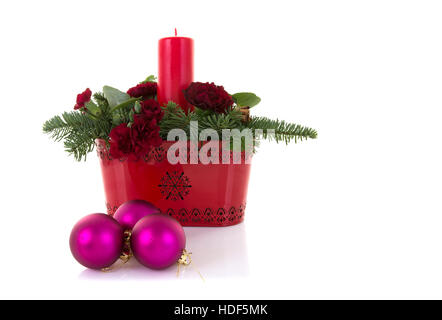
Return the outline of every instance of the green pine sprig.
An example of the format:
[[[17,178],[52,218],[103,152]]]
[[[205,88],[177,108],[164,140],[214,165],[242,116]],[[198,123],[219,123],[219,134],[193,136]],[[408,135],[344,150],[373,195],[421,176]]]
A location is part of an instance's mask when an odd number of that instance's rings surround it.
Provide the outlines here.
[[[163,118],[160,124],[160,135],[162,139],[167,139],[168,132],[173,129],[181,129],[185,131],[188,137],[190,136],[190,121],[198,121],[198,134],[203,130],[208,129],[212,129],[216,131],[221,138],[223,129],[239,128],[241,125],[241,114],[238,110],[234,109],[229,110],[226,114],[220,114],[209,111],[205,111],[200,109],[196,109],[192,112],[186,114],[177,104],[170,102],[163,108],[164,114]]]
[[[186,114],[179,106],[170,101],[167,106],[163,108],[164,112],[164,117],[160,124],[160,134],[163,139],[167,139],[167,133],[171,130],[177,128],[184,130],[189,137],[190,133],[190,121],[198,121],[199,134],[203,129],[212,129],[216,131],[219,137],[222,137],[222,129],[243,129],[262,130],[262,134],[256,138],[260,138],[288,143],[292,141],[296,142],[308,139],[314,139],[318,136],[316,130],[314,129],[280,120],[275,120],[264,117],[251,117],[247,123],[242,122],[242,113],[236,109],[230,109],[226,114],[221,114],[195,109],[195,111]]]
[[[255,129],[262,130],[262,138],[276,141],[277,143],[282,141],[287,144],[293,140],[296,144],[296,142],[305,140],[309,138],[312,139],[317,139],[317,131],[311,128],[299,125],[300,124],[289,123],[283,120],[275,120],[264,117],[254,117],[252,116],[249,122],[244,125],[250,129]]]
[[[99,110],[94,114],[86,113],[79,111],[64,112],[61,116],[55,116],[47,121],[43,125],[43,132],[51,136],[54,141],[64,141],[64,146],[66,151],[79,161],[86,158],[87,154],[94,149],[95,139],[100,138],[107,140],[113,125],[113,118],[110,112],[107,101],[101,93],[95,93],[94,98]]]
[[[130,126],[133,120],[134,113],[140,111],[139,98],[131,98],[127,94],[109,86],[103,86],[103,93],[95,93],[92,100],[86,104],[86,109],[63,113],[50,119],[43,124],[43,132],[49,135],[55,141],[63,141],[65,150],[77,160],[85,160],[88,153],[93,151],[96,139],[100,138],[109,141],[109,135],[113,127],[125,122]],[[159,124],[160,128],[160,137],[165,141],[170,130],[175,129],[182,129],[190,138],[190,121],[198,121],[198,136],[204,129],[211,129],[216,131],[220,139],[223,129],[253,129],[255,134],[255,144],[261,139],[265,139],[288,143],[292,141],[296,142],[317,137],[317,130],[281,120],[275,120],[264,117],[251,117],[247,123],[242,122],[242,113],[235,108],[231,108],[228,112],[219,114],[212,111],[197,109],[191,112],[185,113],[176,103],[170,102],[163,107],[164,115]],[[246,105],[255,106],[261,99],[252,93],[242,92],[232,96],[237,106]],[[154,81],[153,76],[149,76],[145,81]]]

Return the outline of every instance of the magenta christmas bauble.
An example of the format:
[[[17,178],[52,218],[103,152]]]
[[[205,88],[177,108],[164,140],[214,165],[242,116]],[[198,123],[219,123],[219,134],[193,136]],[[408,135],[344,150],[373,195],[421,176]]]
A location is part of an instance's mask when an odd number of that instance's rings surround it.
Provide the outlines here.
[[[70,237],[70,248],[74,257],[79,263],[88,268],[96,269],[100,269],[108,267],[118,260],[121,254],[124,240],[124,229],[117,221],[110,216],[102,213],[91,214],[81,219],[73,228]]]
[[[128,229],[133,229],[134,225],[142,218],[148,215],[156,213],[160,213],[160,210],[152,204],[146,201],[142,200],[130,200],[121,205],[114,214],[114,217],[126,231]]]
[[[136,223],[132,231],[131,240],[131,246],[134,257],[142,264],[147,267],[155,269],[162,269],[168,267],[178,261],[182,254],[186,244],[186,240],[184,231],[181,225],[174,218],[161,214],[154,214],[145,217]]]

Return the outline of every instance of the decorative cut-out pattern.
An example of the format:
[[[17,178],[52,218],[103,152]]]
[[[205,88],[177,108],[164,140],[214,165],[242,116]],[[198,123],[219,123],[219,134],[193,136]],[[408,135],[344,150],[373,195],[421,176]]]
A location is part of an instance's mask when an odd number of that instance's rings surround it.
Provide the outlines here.
[[[227,226],[236,224],[242,221],[244,217],[245,203],[237,208],[233,206],[226,210],[223,208],[214,209],[210,208],[201,209],[197,208],[189,209],[182,208],[177,210],[170,208],[162,212],[176,219],[184,226],[188,225],[190,226],[194,225],[203,226]],[[108,215],[113,216],[118,207],[107,204]]]
[[[244,217],[245,205],[246,204],[238,206],[240,207],[238,208],[232,206],[227,210],[223,208],[219,208],[215,210],[211,208],[207,208],[203,210],[196,208],[188,210],[182,208],[178,210],[174,210],[170,208],[166,211],[166,214],[173,217],[179,221],[182,225],[217,226],[224,226],[233,225],[238,223],[242,221]]]
[[[150,162],[152,159],[156,162],[162,162],[165,158],[166,160],[166,151],[164,147],[160,146],[152,149],[148,154],[141,158],[145,162]],[[110,161],[113,160],[106,146],[105,142],[101,141],[96,143],[96,149],[98,157],[102,160],[106,160]],[[121,158],[120,161],[124,161],[127,159],[125,158]]]

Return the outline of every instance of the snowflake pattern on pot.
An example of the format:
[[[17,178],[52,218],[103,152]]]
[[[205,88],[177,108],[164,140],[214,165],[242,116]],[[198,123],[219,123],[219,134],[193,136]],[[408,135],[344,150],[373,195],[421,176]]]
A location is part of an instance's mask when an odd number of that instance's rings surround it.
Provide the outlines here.
[[[167,171],[165,175],[161,179],[159,186],[162,194],[166,200],[172,200],[174,201],[179,200],[183,200],[185,196],[189,194],[191,186],[190,181],[188,177],[184,175],[184,172],[175,171],[171,172]]]

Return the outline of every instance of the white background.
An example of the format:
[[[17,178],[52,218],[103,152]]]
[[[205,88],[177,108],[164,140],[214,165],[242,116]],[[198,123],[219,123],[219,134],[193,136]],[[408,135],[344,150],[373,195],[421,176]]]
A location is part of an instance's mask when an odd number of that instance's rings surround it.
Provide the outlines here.
[[[2,1],[0,5],[0,45],[1,119],[0,298],[144,298],[148,299],[235,298],[442,298],[442,203],[441,103],[442,99],[442,3],[437,1],[83,1]],[[286,146],[265,143],[254,158],[245,223],[235,227],[218,229],[186,228],[189,248],[196,264],[176,278],[174,268],[160,272],[148,270],[133,262],[110,273],[87,271],[73,259],[69,251],[68,240],[71,227],[84,215],[105,210],[101,177],[96,156],[92,153],[87,162],[77,163],[64,153],[62,144],[54,143],[40,131],[43,121],[74,106],[76,94],[88,87],[97,92],[104,83],[125,90],[157,71],[157,40],[172,35],[175,26],[180,34],[195,39],[195,80],[221,83],[230,92],[253,91],[263,99],[252,113],[282,119],[318,128],[319,139]],[[205,278],[205,283],[198,276],[195,266]]]

